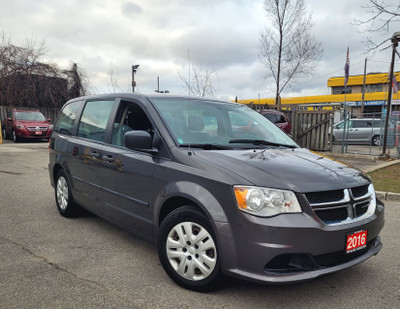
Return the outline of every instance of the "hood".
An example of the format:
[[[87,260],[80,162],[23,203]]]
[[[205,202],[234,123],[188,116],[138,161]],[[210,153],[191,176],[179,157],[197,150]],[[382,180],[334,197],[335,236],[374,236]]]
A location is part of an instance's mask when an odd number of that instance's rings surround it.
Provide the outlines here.
[[[28,126],[49,126],[50,124],[47,120],[41,121],[22,120],[18,120],[14,121],[17,123],[21,123],[21,125]]]
[[[246,179],[254,185],[275,188],[286,189],[301,193],[334,190],[364,185],[370,183],[369,178],[360,171],[330,158],[304,148],[288,149],[275,149],[227,150],[205,150],[195,149],[195,155],[211,163],[235,173]]]

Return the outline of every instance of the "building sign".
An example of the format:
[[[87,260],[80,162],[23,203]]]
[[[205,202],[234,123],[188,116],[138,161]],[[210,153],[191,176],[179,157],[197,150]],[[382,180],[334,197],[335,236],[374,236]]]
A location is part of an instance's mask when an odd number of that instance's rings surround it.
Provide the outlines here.
[[[384,100],[376,100],[372,101],[366,101],[364,102],[364,106],[381,106],[386,105],[386,101]],[[351,102],[346,102],[346,105],[349,106],[360,106],[362,105],[362,101],[349,101]],[[400,101],[400,100],[396,100],[396,101]],[[393,101],[392,103],[394,104]]]

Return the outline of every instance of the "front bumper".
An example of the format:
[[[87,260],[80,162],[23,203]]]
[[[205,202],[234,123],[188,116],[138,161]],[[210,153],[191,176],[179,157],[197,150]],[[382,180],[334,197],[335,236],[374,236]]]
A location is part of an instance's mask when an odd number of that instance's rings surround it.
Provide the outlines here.
[[[36,132],[25,130],[16,130],[16,135],[18,138],[29,139],[49,139],[51,135],[52,131],[48,130],[49,131],[42,131],[40,135],[35,133]]]
[[[377,254],[383,247],[379,234],[384,224],[384,208],[383,204],[378,203],[375,213],[371,216],[361,221],[333,226],[326,225],[311,215],[306,213],[281,215],[270,218],[260,218],[243,213],[241,225],[234,225],[226,223],[216,223],[217,232],[219,243],[222,269],[225,274],[257,282],[277,284],[284,283],[291,283],[305,281],[324,275],[339,271],[358,264]],[[349,254],[345,254],[346,239],[347,235],[361,229],[367,230],[367,248]]]

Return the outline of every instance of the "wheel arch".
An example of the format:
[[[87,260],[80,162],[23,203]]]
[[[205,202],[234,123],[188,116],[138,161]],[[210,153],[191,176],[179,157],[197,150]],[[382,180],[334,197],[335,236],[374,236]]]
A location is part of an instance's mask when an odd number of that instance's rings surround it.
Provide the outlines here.
[[[55,185],[56,177],[58,172],[61,170],[63,170],[66,176],[71,187],[71,190],[75,189],[74,188],[74,185],[72,181],[72,178],[67,165],[65,161],[59,161],[57,160],[54,164],[52,171],[51,180],[54,187]],[[74,192],[72,190],[71,194]]]
[[[63,166],[62,168],[61,164],[57,163],[53,166],[52,173],[52,180],[54,184],[55,182],[56,178],[55,180],[57,173],[61,170],[63,170]]]
[[[191,205],[196,207],[212,222],[214,221],[227,222],[228,220],[222,206],[216,198],[212,194],[210,191],[198,184],[189,182],[178,182],[169,184],[162,190],[162,194],[155,200],[154,215],[155,228],[158,229],[162,222],[169,213],[178,208],[187,205]]]

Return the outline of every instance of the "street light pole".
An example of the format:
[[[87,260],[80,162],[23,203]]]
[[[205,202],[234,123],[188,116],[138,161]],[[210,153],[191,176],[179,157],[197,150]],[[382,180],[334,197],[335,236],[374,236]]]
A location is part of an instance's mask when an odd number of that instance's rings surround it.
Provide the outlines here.
[[[136,83],[134,78],[137,70],[139,66],[140,65],[132,65],[132,91],[134,94],[135,90]]]
[[[400,39],[400,32],[395,32],[392,37],[391,41],[393,45],[391,62],[390,69],[389,84],[388,95],[388,99],[386,109],[386,115],[384,131],[382,152],[381,156],[383,157],[386,156],[387,140],[388,126],[389,122],[391,105],[392,93],[392,86],[394,71],[394,61],[396,50],[396,48]]]

